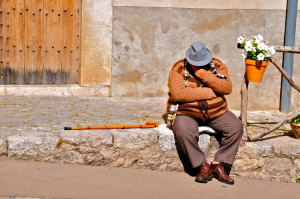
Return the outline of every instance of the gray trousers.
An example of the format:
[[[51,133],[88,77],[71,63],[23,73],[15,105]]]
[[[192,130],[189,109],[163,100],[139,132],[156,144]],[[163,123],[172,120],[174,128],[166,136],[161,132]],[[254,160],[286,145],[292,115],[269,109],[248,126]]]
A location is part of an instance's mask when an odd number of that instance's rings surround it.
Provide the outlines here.
[[[238,149],[239,144],[242,138],[243,132],[242,122],[231,112],[227,111],[221,116],[215,119],[203,123],[191,117],[183,115],[177,115],[174,122],[172,128],[179,157],[182,162],[185,169],[189,167],[195,168],[199,167],[202,163],[206,162],[206,158],[204,153],[199,147],[198,142],[199,138],[199,134],[198,127],[204,125],[210,127],[216,131],[216,137],[219,142],[219,150],[215,153],[214,161],[223,162],[227,164],[232,165]]]

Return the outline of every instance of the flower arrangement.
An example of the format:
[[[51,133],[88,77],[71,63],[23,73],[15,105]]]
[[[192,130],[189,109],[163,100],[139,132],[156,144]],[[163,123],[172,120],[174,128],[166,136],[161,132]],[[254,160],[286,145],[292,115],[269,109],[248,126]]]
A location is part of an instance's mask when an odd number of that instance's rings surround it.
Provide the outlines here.
[[[249,38],[248,38],[245,36],[239,36],[237,39],[238,44],[244,49],[242,56],[247,59],[249,59],[257,61],[263,61],[267,58],[274,54],[275,54],[275,50],[272,46],[268,46],[266,40],[265,42],[263,36],[259,34],[260,35],[252,36]]]
[[[292,132],[297,139],[300,139],[300,115],[298,115],[298,116],[290,121],[290,126],[292,130]]]
[[[295,118],[290,121],[295,124],[300,125],[300,115]]]

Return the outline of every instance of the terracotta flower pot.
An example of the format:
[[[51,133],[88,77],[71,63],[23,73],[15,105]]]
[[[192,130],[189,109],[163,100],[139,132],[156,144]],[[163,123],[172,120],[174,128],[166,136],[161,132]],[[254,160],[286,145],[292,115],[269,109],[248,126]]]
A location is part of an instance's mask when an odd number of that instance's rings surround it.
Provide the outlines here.
[[[300,126],[297,124],[290,122],[290,124],[292,131],[294,135],[297,139],[300,139]]]
[[[269,62],[270,61],[258,61],[247,59],[245,59],[246,68],[246,72],[248,81],[253,82],[259,82],[261,81],[266,68]]]

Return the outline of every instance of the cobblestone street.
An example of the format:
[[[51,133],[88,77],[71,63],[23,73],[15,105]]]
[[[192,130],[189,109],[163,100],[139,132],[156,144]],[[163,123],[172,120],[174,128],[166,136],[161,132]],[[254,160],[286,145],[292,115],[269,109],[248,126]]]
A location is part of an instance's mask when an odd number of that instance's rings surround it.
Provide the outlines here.
[[[76,97],[22,97],[0,96],[0,108],[4,114],[1,117],[0,127],[7,129],[26,128],[36,128],[41,127],[58,128],[62,128],[65,126],[88,126],[134,124],[143,124],[147,121],[152,120],[162,123],[163,121],[161,115],[163,114],[165,107],[166,99],[160,98],[119,98],[97,97],[82,98]]]
[[[161,124],[164,123],[162,116],[165,111],[167,98],[135,98],[125,97],[121,98],[103,97],[87,97],[83,98],[77,97],[26,97],[0,96],[0,108],[2,113],[0,124],[0,131],[5,132],[18,131],[18,129],[38,128],[40,127],[53,129],[54,128],[62,129],[66,126],[70,126],[74,127],[79,126],[121,125],[139,124],[143,124],[147,121],[155,121]],[[278,111],[248,111],[249,132],[254,133],[260,132],[269,128],[273,125],[272,123],[280,121],[287,115]],[[290,128],[287,123],[273,134],[289,133]],[[238,116],[239,116],[239,110],[231,110]]]

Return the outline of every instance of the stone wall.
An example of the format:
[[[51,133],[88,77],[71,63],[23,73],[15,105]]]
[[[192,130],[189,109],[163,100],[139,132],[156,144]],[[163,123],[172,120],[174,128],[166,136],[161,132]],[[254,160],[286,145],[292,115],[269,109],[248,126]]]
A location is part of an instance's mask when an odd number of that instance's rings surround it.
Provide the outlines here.
[[[43,161],[70,163],[119,167],[174,171],[183,171],[183,169],[175,148],[173,133],[164,126],[166,125],[161,125],[157,128],[151,129],[132,129],[112,130],[97,132],[92,130],[84,131],[62,131],[64,130],[38,128],[19,131],[16,133],[2,133],[0,136],[0,156],[17,159]],[[259,142],[244,143],[240,146],[231,174],[245,177],[272,181],[295,182],[296,178],[300,176],[300,140],[295,139],[287,136],[279,137]],[[199,136],[199,147],[206,153],[208,161],[212,160],[214,155],[218,148],[218,144],[216,140],[208,135],[204,134]]]
[[[111,77],[111,68],[112,46],[112,13],[113,9],[112,4],[112,0],[99,1],[91,0],[82,0],[82,14],[81,47],[81,58],[80,77],[79,82],[81,86],[97,87],[102,89],[106,87],[106,93],[102,94],[105,96],[108,96],[110,91]]]
[[[167,83],[168,73],[173,64],[179,59],[183,58],[186,50],[193,41],[203,41],[212,51],[215,57],[221,59],[228,67],[234,86],[233,93],[227,97],[230,109],[240,109],[240,89],[244,68],[244,64],[241,54],[241,50],[236,48],[236,38],[243,34],[251,35],[262,34],[272,45],[283,45],[286,8],[286,0],[267,0],[263,1],[257,0],[250,1],[242,0],[215,1],[205,0],[155,0],[151,1],[143,0],[105,0],[101,1],[93,0],[83,0],[81,7],[81,58],[79,74],[79,84],[81,88],[88,87],[89,93],[84,89],[77,89],[78,96],[132,96],[136,97],[155,96],[167,96]],[[279,110],[281,74],[270,64],[261,83],[250,83],[249,90],[249,110]],[[12,88],[0,87],[0,95],[28,95],[31,86]],[[293,78],[296,83],[300,82],[299,56],[295,55]],[[299,92],[292,90],[292,97],[291,110],[294,111],[299,105]],[[298,19],[295,46],[299,45],[299,21]],[[46,88],[44,92],[30,92],[30,95],[49,95]],[[275,57],[280,66],[282,62],[282,53],[277,53]]]
[[[227,97],[229,104],[232,109],[240,109],[240,90],[242,79],[244,72],[244,62],[241,56],[241,50],[236,48],[236,38],[243,34],[251,35],[258,34],[262,34],[272,45],[283,45],[285,22],[285,10],[269,10],[211,9],[205,9],[199,8],[191,9],[187,8],[137,7],[115,6],[113,18],[113,48],[112,71],[112,96],[161,96],[166,95],[168,90],[167,85],[168,73],[174,62],[184,57],[185,51],[193,41],[203,41],[213,53],[215,57],[220,59],[228,66],[230,75],[234,85],[233,93]],[[248,108],[254,110],[269,110],[273,109],[278,110],[280,102],[280,94],[281,76],[277,69],[271,63],[267,69],[261,83],[250,83],[249,90],[249,104]],[[299,66],[300,57],[295,54],[294,69],[294,73],[293,77],[296,83],[300,82],[300,75]],[[292,110],[297,108],[299,104],[299,94],[293,90],[292,95]],[[275,57],[279,66],[282,61],[282,53],[277,53]],[[298,19],[297,25],[296,46],[299,45],[300,37],[297,36],[300,28]]]
[[[185,8],[193,8],[216,9],[264,9],[262,10],[268,9],[275,10],[273,9],[281,10],[285,10],[286,6],[287,0],[250,0],[252,1],[244,0],[212,0],[214,1],[208,0],[150,0],[152,1],[146,0],[114,0],[113,3],[114,6],[124,6],[147,7],[162,7]],[[300,5],[298,3],[298,10],[300,9]]]

